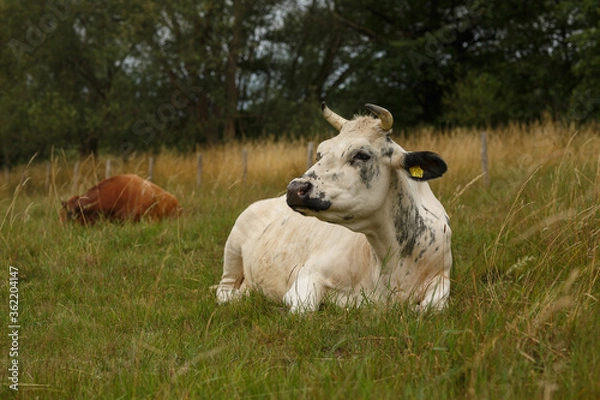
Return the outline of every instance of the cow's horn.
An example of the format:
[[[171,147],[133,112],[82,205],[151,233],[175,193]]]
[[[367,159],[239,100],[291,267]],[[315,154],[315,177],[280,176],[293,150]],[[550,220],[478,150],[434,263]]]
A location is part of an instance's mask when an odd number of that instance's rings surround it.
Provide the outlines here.
[[[78,198],[77,202],[78,208],[82,211],[86,211],[90,209],[92,209],[100,202],[98,201],[90,202],[90,198],[86,196],[82,196]],[[84,200],[83,202],[81,201]]]
[[[323,117],[338,131],[340,131],[342,127],[347,121],[347,120],[332,111],[326,106],[325,102],[323,102],[321,106]]]
[[[386,109],[379,106],[368,103],[364,106],[380,119],[380,126],[383,131],[387,131],[391,129],[393,124],[393,117],[391,113]]]

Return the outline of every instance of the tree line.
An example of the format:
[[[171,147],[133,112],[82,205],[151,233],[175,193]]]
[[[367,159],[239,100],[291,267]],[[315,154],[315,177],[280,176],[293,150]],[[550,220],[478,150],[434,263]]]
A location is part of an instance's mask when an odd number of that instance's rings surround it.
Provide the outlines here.
[[[84,154],[107,151],[126,157],[134,151],[157,151],[165,147],[188,152],[203,144],[270,135],[274,137],[312,135],[326,128],[319,115],[319,102],[326,100],[333,109],[346,116],[363,111],[364,102],[378,103],[393,112],[398,130],[424,123],[440,127],[459,125],[493,125],[516,121],[527,122],[547,116],[563,121],[585,124],[600,117],[600,9],[594,0],[539,1],[501,0],[179,0],[171,3],[148,0],[111,1],[51,0],[44,2],[0,0],[2,20],[0,27],[0,165],[8,166],[28,160],[33,154],[46,158],[54,148]]]

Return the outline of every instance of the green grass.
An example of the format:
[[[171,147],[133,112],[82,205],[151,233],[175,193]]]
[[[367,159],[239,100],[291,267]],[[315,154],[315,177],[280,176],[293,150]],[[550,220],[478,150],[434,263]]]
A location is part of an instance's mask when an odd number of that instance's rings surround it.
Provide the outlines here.
[[[4,276],[0,280],[1,387],[0,399],[16,395],[8,386],[8,330],[9,264],[19,268],[19,398],[154,398],[433,399],[600,398],[600,280],[600,177],[597,137],[588,141],[566,145],[555,158],[529,160],[527,166],[510,164],[511,155],[498,156],[491,170],[492,185],[487,189],[475,180],[478,165],[465,162],[465,167],[452,174],[452,155],[446,158],[451,168],[448,176],[432,185],[452,217],[454,266],[450,307],[442,313],[418,314],[400,304],[388,309],[371,306],[348,310],[326,305],[319,312],[303,316],[289,315],[282,304],[254,294],[236,304],[217,306],[211,286],[220,280],[224,242],[237,216],[251,201],[280,194],[290,176],[267,177],[262,182],[212,185],[207,181],[203,190],[195,190],[187,183],[169,182],[166,188],[177,193],[186,212],[179,221],[117,225],[101,224],[92,228],[59,225],[57,216],[58,200],[55,192],[66,192],[62,186],[50,191],[32,179],[16,194],[5,186],[0,201],[0,259]]]

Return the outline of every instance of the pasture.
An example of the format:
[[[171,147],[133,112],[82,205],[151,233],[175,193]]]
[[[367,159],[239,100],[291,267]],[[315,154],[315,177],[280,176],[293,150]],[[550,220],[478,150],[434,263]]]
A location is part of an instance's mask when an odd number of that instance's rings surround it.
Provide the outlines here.
[[[185,212],[180,220],[133,224],[100,224],[91,228],[58,224],[60,200],[84,191],[104,176],[105,158],[82,160],[78,180],[73,184],[73,161],[58,153],[52,156],[50,181],[46,182],[46,164],[33,162],[0,176],[0,259],[3,273],[0,279],[1,398],[263,398],[323,399],[600,398],[600,186],[600,137],[594,128],[577,129],[545,123],[488,131],[490,187],[483,186],[479,131],[459,130],[438,134],[425,129],[408,136],[394,135],[394,139],[407,150],[432,150],[442,155],[449,167],[448,174],[430,184],[452,219],[454,264],[449,308],[443,312],[419,314],[400,304],[390,308],[367,305],[357,310],[325,306],[318,312],[301,316],[288,314],[282,304],[254,294],[236,304],[217,306],[212,286],[220,281],[224,243],[237,215],[254,200],[283,194],[288,182],[306,170],[306,143],[301,141],[270,141],[204,148],[202,186],[196,186],[196,157],[165,152],[155,156],[154,182],[177,196]],[[18,357],[10,356],[9,322],[10,265],[18,270]],[[145,177],[148,155],[134,155],[126,164],[113,160],[112,173],[137,173]],[[9,366],[18,361],[18,392],[11,389]],[[242,149],[248,149],[248,171],[242,181]]]

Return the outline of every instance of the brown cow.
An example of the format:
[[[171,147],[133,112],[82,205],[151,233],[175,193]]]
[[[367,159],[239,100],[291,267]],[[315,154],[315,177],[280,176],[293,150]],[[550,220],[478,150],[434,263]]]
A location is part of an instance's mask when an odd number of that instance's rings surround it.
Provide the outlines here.
[[[64,223],[68,220],[74,220],[83,225],[93,225],[100,217],[115,221],[138,221],[143,217],[158,220],[168,217],[180,216],[181,208],[176,198],[155,184],[132,174],[113,176],[103,180],[89,190],[82,196],[73,196],[69,200],[62,202],[62,208],[60,212],[60,220]]]

